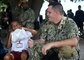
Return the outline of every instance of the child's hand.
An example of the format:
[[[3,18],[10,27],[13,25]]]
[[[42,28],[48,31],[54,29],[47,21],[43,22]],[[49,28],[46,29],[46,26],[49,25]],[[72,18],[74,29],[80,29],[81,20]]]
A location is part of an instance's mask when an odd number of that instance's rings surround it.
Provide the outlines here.
[[[29,39],[28,44],[29,48],[32,48],[34,45],[34,41],[31,39]]]

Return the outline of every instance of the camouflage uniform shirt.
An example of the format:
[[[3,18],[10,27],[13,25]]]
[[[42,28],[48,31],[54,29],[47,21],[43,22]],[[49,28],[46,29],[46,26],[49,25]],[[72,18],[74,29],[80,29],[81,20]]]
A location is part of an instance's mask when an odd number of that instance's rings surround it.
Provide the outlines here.
[[[78,28],[76,24],[72,19],[65,17],[64,16],[59,24],[55,24],[51,22],[47,21],[46,23],[42,25],[41,29],[39,31],[40,37],[44,39],[45,39],[45,43],[54,42],[63,40],[75,37],[77,37],[78,41],[79,40],[79,36],[77,35],[79,35],[78,30]],[[78,60],[79,56],[77,50],[78,52],[79,48],[78,46],[74,47],[67,46],[60,48],[56,48],[59,52],[58,56],[59,54],[59,59],[62,60]],[[34,51],[40,52],[38,54],[37,53],[37,57],[41,58],[41,55],[38,55],[40,53],[41,53],[41,49],[38,49],[41,48],[40,45],[37,44],[34,48],[38,47],[37,46],[39,47]],[[38,59],[34,58],[31,60],[40,60],[42,59]],[[68,52],[72,51],[71,52],[71,53]],[[37,52],[33,52],[35,53]]]

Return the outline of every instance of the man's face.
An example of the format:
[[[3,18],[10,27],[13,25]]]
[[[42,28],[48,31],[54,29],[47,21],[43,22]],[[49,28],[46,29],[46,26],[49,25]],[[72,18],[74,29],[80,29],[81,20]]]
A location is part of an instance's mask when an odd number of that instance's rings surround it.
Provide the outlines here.
[[[28,7],[28,3],[27,2],[23,2],[22,7],[25,9],[29,8]]]
[[[54,22],[57,16],[57,15],[56,11],[52,9],[52,6],[49,6],[47,10],[47,14],[49,21],[50,21]]]

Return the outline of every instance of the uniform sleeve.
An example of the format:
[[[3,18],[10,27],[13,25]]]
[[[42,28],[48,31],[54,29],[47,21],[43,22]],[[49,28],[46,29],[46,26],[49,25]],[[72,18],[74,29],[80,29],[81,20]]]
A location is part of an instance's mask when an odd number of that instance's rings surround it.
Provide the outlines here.
[[[78,28],[76,24],[73,20],[69,20],[66,25],[66,29],[65,29],[67,32],[67,37],[70,38],[77,37],[78,39],[79,33],[79,32]]]
[[[29,9],[28,16],[29,14],[29,19],[27,19],[32,21],[30,22],[34,22],[35,18],[35,12],[31,9]]]
[[[27,16],[26,21],[27,22],[26,26],[31,28],[35,28],[34,27],[35,15],[34,11],[31,9],[30,9],[26,12]]]
[[[39,34],[40,38],[46,39],[47,35],[47,24],[43,24],[45,25],[42,25],[39,31]]]
[[[35,14],[33,10],[31,12],[31,17],[32,15],[31,20],[33,20],[34,23],[35,18]]]

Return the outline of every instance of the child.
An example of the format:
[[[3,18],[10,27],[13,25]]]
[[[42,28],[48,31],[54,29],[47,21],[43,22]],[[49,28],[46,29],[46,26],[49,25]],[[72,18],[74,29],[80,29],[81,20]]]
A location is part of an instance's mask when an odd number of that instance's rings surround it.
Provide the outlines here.
[[[27,60],[29,56],[28,53],[27,49],[28,51],[28,41],[32,36],[33,35],[37,33],[35,30],[31,29],[29,29],[22,27],[21,23],[17,21],[12,21],[11,25],[13,26],[11,26],[13,31],[11,32],[8,40],[7,48],[11,48],[11,53],[6,55],[4,58],[4,60]]]

